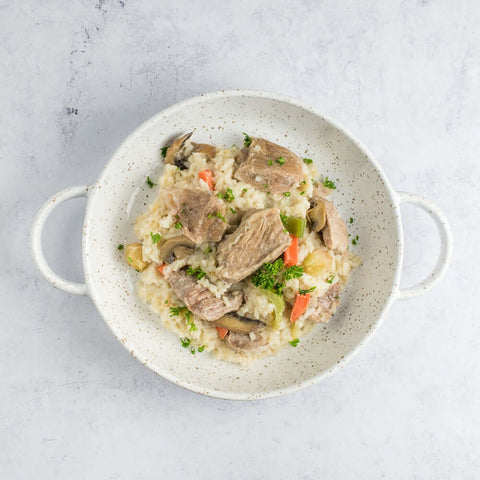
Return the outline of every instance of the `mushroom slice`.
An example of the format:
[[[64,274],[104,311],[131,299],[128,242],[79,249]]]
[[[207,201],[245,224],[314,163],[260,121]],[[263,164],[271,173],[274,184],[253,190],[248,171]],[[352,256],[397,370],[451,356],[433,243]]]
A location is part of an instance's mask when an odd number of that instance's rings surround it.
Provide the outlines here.
[[[190,132],[176,139],[168,149],[165,158],[165,163],[170,164],[174,164],[178,167],[182,169],[188,168],[187,161],[186,163],[187,157],[185,154],[185,145],[188,139],[192,136],[193,132]]]
[[[189,239],[183,235],[182,235],[169,238],[160,248],[159,254],[161,259],[165,262],[169,264],[176,260],[181,259],[193,253],[195,247],[193,242]]]
[[[260,324],[260,322],[255,320],[248,319],[244,317],[238,316],[232,313],[228,313],[214,322],[214,326],[225,328],[233,332],[244,333],[248,333],[252,332],[256,330]]]
[[[323,201],[319,200],[316,206],[307,211],[307,216],[309,220],[312,225],[312,231],[318,232],[324,228],[326,224],[327,217],[325,205]]]
[[[225,344],[237,352],[242,353],[249,352],[254,350],[261,349],[268,345],[268,341],[263,338],[258,331],[253,332],[249,333],[241,333],[229,331],[225,338]]]
[[[216,156],[216,147],[208,144],[199,144],[192,142],[193,148],[194,146],[192,154],[193,153],[201,153],[212,159]]]
[[[146,262],[143,260],[142,247],[141,243],[133,243],[135,244],[130,244],[125,247],[125,258],[128,264],[138,271],[142,271],[146,269],[150,262]]]

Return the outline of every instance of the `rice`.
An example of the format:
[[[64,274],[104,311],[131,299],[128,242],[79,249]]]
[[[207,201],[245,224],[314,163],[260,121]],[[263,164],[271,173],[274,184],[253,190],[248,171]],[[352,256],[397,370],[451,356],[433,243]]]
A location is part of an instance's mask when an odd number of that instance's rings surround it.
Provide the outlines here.
[[[290,322],[288,307],[282,318],[278,329],[264,328],[260,334],[268,343],[267,347],[246,353],[236,353],[220,339],[215,328],[207,322],[195,318],[184,306],[157,268],[162,262],[159,256],[160,243],[152,243],[151,233],[159,233],[164,240],[178,235],[175,216],[171,214],[173,207],[170,196],[161,194],[166,189],[188,187],[209,190],[208,185],[199,178],[199,171],[210,169],[214,174],[215,192],[225,192],[228,187],[233,191],[234,199],[226,205],[233,210],[241,212],[251,209],[261,209],[275,206],[286,215],[305,218],[313,188],[311,180],[319,176],[314,165],[303,165],[304,179],[301,183],[306,194],[300,195],[296,188],[289,196],[262,191],[249,184],[233,179],[233,174],[236,168],[235,157],[239,151],[235,146],[231,149],[218,148],[215,158],[211,160],[201,153],[194,153],[189,157],[190,167],[182,171],[175,166],[167,164],[158,180],[159,194],[144,214],[138,217],[135,226],[135,233],[142,246],[143,261],[151,263],[141,274],[138,286],[139,295],[161,319],[165,327],[178,335],[190,349],[202,348],[207,352],[211,352],[219,359],[246,365],[262,357],[275,354],[289,342],[308,333],[316,324],[308,319],[309,309],[294,323]],[[329,282],[323,277],[315,277],[304,273],[302,277],[287,280],[283,292],[286,302],[292,305],[299,290],[317,287],[311,294],[311,300],[324,294],[333,283],[338,282],[344,285],[354,268],[359,265],[361,259],[350,252],[344,255],[337,255],[329,251],[332,258],[332,269],[333,281]],[[216,251],[215,245],[206,243],[198,247],[193,254],[181,260],[177,260],[165,268],[176,271],[188,265],[201,270],[207,274],[198,282],[220,299],[232,286],[217,276]],[[270,323],[274,317],[275,307],[262,290],[254,286],[248,278],[233,287],[243,291],[245,300],[238,311],[240,315]],[[307,255],[317,249],[326,249],[319,235],[311,231],[299,240],[299,265]]]

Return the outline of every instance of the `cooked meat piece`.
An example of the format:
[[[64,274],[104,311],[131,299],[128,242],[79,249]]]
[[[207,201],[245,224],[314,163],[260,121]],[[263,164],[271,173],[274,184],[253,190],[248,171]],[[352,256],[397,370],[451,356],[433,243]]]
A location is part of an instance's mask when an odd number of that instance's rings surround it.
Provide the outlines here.
[[[191,240],[197,245],[206,242],[219,242],[222,238],[228,225],[220,216],[224,217],[226,210],[225,204],[211,192],[199,189],[193,189],[183,188],[181,189],[170,189],[165,191],[165,195],[169,195],[175,206],[175,211],[182,225],[182,231],[183,235]]]
[[[325,206],[326,214],[326,224],[322,231],[322,234],[325,245],[329,248],[342,253],[346,252],[348,245],[348,231],[345,223],[338,213],[333,203],[324,199],[323,202]]]
[[[315,182],[313,185],[312,199],[314,203],[316,203],[320,200],[324,199],[325,198],[333,192],[333,189],[328,188],[326,187],[321,183]]]
[[[289,234],[284,231],[278,208],[260,210],[251,210],[245,214],[238,228],[224,239],[218,246],[216,258],[219,266],[217,273],[223,280],[231,283],[240,281],[260,268],[262,264],[274,260],[286,250],[291,241]]]
[[[250,137],[252,141],[249,147],[245,147],[238,156],[237,161],[241,163],[234,174],[234,178],[254,186],[262,190],[278,193],[286,192],[296,183],[302,182],[304,176],[301,159],[289,150],[285,148],[261,138]]]
[[[241,333],[230,331],[225,338],[225,343],[231,348],[237,352],[248,352],[260,348],[264,347],[269,344],[257,331],[253,332],[254,336],[254,339],[251,338],[250,334],[246,333]]]
[[[315,322],[326,323],[330,320],[330,318],[335,311],[337,307],[340,303],[339,294],[341,290],[341,286],[339,282],[337,282],[330,287],[323,296],[317,297],[312,303],[311,307],[314,311],[309,318]]]
[[[165,268],[164,273],[166,279],[175,293],[185,304],[190,311],[197,317],[202,320],[211,321],[217,320],[229,312],[238,310],[243,302],[243,293],[236,291],[225,294],[222,298],[218,298],[206,288],[200,285],[196,279],[183,271],[170,272]]]
[[[191,145],[186,141],[191,137],[194,132],[190,132],[176,139],[172,144],[167,150],[165,158],[165,163],[170,164],[174,164],[178,167],[182,169],[188,168],[188,158],[189,154],[188,150],[192,151]]]

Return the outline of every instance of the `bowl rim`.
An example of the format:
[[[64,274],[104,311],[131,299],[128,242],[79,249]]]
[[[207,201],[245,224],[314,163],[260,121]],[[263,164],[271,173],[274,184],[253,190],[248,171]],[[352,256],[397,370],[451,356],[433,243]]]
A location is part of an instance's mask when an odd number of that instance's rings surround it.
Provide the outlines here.
[[[304,102],[282,94],[250,89],[217,90],[188,98],[167,107],[143,122],[129,134],[113,152],[102,169],[94,184],[90,187],[85,213],[82,237],[82,261],[88,294],[103,319],[116,338],[127,349],[131,355],[152,371],[163,378],[187,390],[203,395],[226,400],[256,400],[276,397],[299,391],[316,384],[347,364],[373,336],[382,323],[398,291],[403,257],[404,245],[399,196],[391,185],[383,170],[368,148],[359,141],[347,130],[341,125]],[[287,387],[269,390],[259,393],[237,393],[227,392],[217,389],[210,389],[186,381],[167,370],[161,371],[150,364],[146,356],[132,348],[127,341],[121,339],[117,334],[110,319],[104,314],[101,304],[101,299],[97,297],[95,288],[91,281],[86,252],[89,218],[92,212],[94,199],[97,191],[96,186],[105,179],[107,169],[120,151],[159,118],[165,117],[176,110],[183,108],[201,101],[226,97],[246,97],[267,99],[281,102],[296,106],[318,117],[340,132],[358,148],[366,157],[381,178],[383,182],[392,205],[395,224],[398,234],[396,245],[397,253],[397,260],[394,269],[394,277],[389,294],[377,318],[363,339],[347,354],[336,364],[330,368],[301,382],[293,384]]]

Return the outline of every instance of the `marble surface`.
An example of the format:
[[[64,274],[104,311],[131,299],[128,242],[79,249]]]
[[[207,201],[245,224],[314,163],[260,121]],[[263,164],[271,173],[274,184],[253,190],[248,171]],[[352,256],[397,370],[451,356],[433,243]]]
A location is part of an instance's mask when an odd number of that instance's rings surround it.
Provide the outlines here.
[[[474,300],[479,291],[479,206],[480,50],[480,4],[476,1],[273,1],[171,2],[110,0],[62,2],[61,1],[0,2],[0,132],[0,211],[2,256],[0,318],[0,470],[2,478],[137,479],[162,478],[301,479],[389,478],[474,479],[480,470],[480,319]],[[422,297],[395,303],[374,339],[351,363],[321,384],[290,396],[264,401],[241,403],[204,398],[168,383],[140,365],[115,340],[88,298],[71,297],[50,287],[34,268],[28,247],[30,225],[37,209],[50,195],[67,186],[93,182],[113,150],[136,125],[168,105],[195,94],[226,88],[251,88],[278,92],[299,98],[342,123],[371,149],[396,188],[424,195],[444,209],[454,229],[455,245],[453,263],[441,285]],[[77,199],[61,207],[47,223],[44,242],[48,259],[57,272],[81,282],[80,234],[85,201]],[[439,245],[431,220],[413,207],[404,208],[406,246],[404,285],[412,284],[432,268]]]

